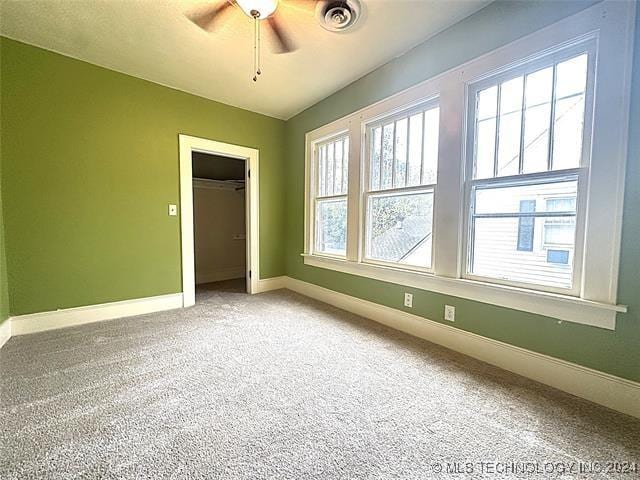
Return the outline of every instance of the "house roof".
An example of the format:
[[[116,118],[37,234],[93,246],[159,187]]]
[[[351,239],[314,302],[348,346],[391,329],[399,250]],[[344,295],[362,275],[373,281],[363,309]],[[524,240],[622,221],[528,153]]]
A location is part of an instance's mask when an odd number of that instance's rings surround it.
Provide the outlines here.
[[[432,215],[415,215],[413,216],[408,216],[394,226],[383,233],[377,236],[371,244],[371,258],[375,258],[399,262],[417,248],[431,236],[431,231]]]

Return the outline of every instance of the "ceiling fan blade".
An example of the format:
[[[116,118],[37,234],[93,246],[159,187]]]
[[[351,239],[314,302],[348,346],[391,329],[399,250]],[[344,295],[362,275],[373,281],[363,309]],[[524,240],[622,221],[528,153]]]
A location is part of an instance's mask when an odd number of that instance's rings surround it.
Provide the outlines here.
[[[277,53],[288,53],[293,51],[297,49],[297,48],[293,42],[284,31],[280,22],[277,18],[277,14],[271,16],[266,19],[277,40],[278,48]]]
[[[221,5],[212,5],[202,10],[189,14],[184,15],[195,24],[207,32],[211,32],[216,21],[219,20],[220,15],[233,5],[230,1],[225,0]]]

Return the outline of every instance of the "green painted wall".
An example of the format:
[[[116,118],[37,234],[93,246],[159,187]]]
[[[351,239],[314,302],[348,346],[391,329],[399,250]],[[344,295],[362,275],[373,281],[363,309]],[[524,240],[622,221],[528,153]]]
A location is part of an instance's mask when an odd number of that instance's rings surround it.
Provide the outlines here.
[[[9,296],[7,279],[6,264],[4,229],[2,201],[2,196],[1,181],[0,184],[0,324],[9,317]],[[0,163],[0,179],[1,177],[1,161]],[[1,150],[1,143],[0,145],[0,152]]]
[[[0,42],[2,82],[1,102],[2,180],[5,240],[11,315],[15,315],[171,293],[181,291],[181,275],[179,218],[167,216],[167,204],[179,202],[178,133],[183,133],[260,149],[260,230],[261,274],[263,278],[284,274],[284,142],[284,121],[214,102],[3,38]]]
[[[4,233],[4,224],[1,181],[2,177],[2,162],[0,161],[0,324],[9,317],[9,296],[7,276],[6,265],[5,240]],[[0,91],[2,90],[3,82],[2,74],[0,77]],[[0,159],[1,159],[2,146],[1,135],[0,136]],[[0,103],[0,119],[2,115],[1,102]],[[0,63],[1,61],[1,49],[0,51]]]
[[[441,319],[445,302],[456,305],[456,327],[498,340],[577,363],[636,381],[640,380],[640,243],[640,91],[640,26],[637,21],[631,125],[624,218],[619,303],[629,304],[629,313],[618,316],[617,329],[612,331],[552,319],[480,303],[381,282],[304,265],[299,254],[303,251],[304,151],[304,134],[311,130],[516,39],[588,6],[586,2],[500,2],[492,4],[308,109],[287,122],[287,260],[287,275],[360,298],[401,309],[403,292],[414,293],[414,307],[411,312],[437,321]]]

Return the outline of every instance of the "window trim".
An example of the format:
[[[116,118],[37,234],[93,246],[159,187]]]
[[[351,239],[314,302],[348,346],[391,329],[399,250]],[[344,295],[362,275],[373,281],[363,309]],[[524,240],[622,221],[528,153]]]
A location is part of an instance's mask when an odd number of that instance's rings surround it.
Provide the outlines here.
[[[465,173],[465,203],[463,250],[464,266],[460,277],[474,280],[580,297],[583,297],[583,253],[586,241],[585,230],[587,219],[587,198],[591,161],[591,140],[593,135],[594,99],[596,74],[595,70],[598,54],[596,33],[591,32],[573,39],[568,40],[519,61],[485,72],[479,78],[468,80],[466,89],[467,115]],[[476,137],[476,98],[479,91],[514,78],[528,75],[570,59],[584,53],[588,54],[585,94],[584,123],[580,163],[577,168],[500,176],[488,178],[474,178],[476,163],[475,147]],[[577,176],[576,221],[571,288],[561,288],[545,285],[499,279],[471,273],[474,204],[471,193],[479,185],[496,185],[521,184],[552,181],[572,174]],[[549,132],[548,165],[552,165],[553,149],[553,126],[555,94],[556,89],[554,83],[551,103],[551,120]],[[523,164],[523,144],[524,132],[521,132],[519,171]],[[498,155],[496,150],[494,161],[494,169],[496,168]],[[498,123],[495,136],[499,138]],[[522,112],[523,120],[525,113],[524,108]],[[554,67],[554,82],[556,76]],[[525,97],[523,89],[523,102]]]
[[[312,149],[312,167],[310,191],[311,196],[313,225],[313,240],[310,246],[310,251],[317,255],[333,258],[346,258],[346,251],[344,255],[334,254],[317,249],[318,225],[317,210],[319,202],[344,199],[348,202],[348,181],[347,184],[347,192],[343,193],[320,196],[317,191],[319,183],[319,175],[320,171],[319,164],[319,147],[330,144],[341,139],[350,139],[348,129],[319,139],[313,142]]]
[[[320,256],[331,258],[345,258],[346,256],[330,254],[330,253],[318,251],[316,247],[317,223],[317,217],[316,213],[317,209],[318,199],[328,199],[335,196],[330,196],[318,197],[318,186],[319,162],[317,147],[323,144],[328,143],[349,134],[349,130],[342,125],[342,128],[332,129],[324,129],[318,137],[314,139],[311,143],[307,141],[307,151],[306,155],[308,159],[306,167],[307,180],[305,183],[305,212],[305,251]],[[348,202],[349,183],[347,186],[347,194],[341,194],[337,197],[346,197]],[[351,139],[349,145],[351,150]],[[348,156],[350,161],[351,155]]]
[[[362,171],[360,198],[361,212],[359,219],[360,223],[359,228],[359,250],[358,261],[361,263],[401,269],[410,271],[425,272],[433,273],[435,224],[435,208],[437,183],[400,187],[372,190],[370,186],[370,180],[372,133],[373,129],[411,116],[421,112],[426,112],[432,109],[440,108],[438,95],[431,95],[427,98],[421,99],[404,108],[395,108],[392,112],[371,118],[361,125],[364,132],[362,149],[363,153],[360,163],[360,167]],[[371,196],[418,193],[429,193],[433,194],[431,247],[431,264],[427,267],[411,265],[403,265],[398,262],[389,262],[368,257],[366,253],[367,248],[368,224],[368,202]],[[422,161],[424,162],[424,139],[423,141]],[[425,127],[423,122],[422,138],[424,138]],[[392,168],[395,175],[395,157]],[[378,184],[381,184],[381,177]]]
[[[305,229],[304,264],[500,306],[607,329],[615,329],[616,313],[627,311],[625,306],[616,304],[624,188],[624,174],[627,156],[630,89],[635,11],[635,4],[605,0],[578,13],[346,116],[306,134]],[[580,275],[582,284],[578,297],[462,278],[464,263],[465,182],[467,134],[464,127],[467,110],[468,86],[501,70],[507,70],[560,48],[593,38],[598,48],[597,57],[598,67],[593,103],[594,115],[584,121],[591,123],[591,163],[589,173],[578,178],[587,188],[580,188],[577,202],[585,201],[589,190],[589,234],[583,253],[573,252],[584,256],[584,267]],[[361,260],[362,217],[363,213],[361,159],[365,154],[365,124],[417,105],[435,96],[439,96],[440,116],[438,187],[434,203],[432,273],[418,272],[381,265],[365,264]],[[309,146],[314,140],[342,129],[348,130],[350,138],[347,259],[336,259],[312,254],[309,248]],[[456,244],[458,248],[438,248]]]

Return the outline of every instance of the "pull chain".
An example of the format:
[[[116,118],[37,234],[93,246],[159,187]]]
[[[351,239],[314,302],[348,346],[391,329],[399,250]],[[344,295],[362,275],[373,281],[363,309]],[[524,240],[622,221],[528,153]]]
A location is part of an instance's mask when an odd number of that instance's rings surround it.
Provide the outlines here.
[[[256,20],[257,24],[257,69],[256,71],[257,75],[261,75],[261,29],[259,20]]]
[[[254,68],[254,72],[253,81],[256,82],[258,77],[261,73],[260,56],[260,35],[259,12],[255,10],[251,12],[254,19]]]

